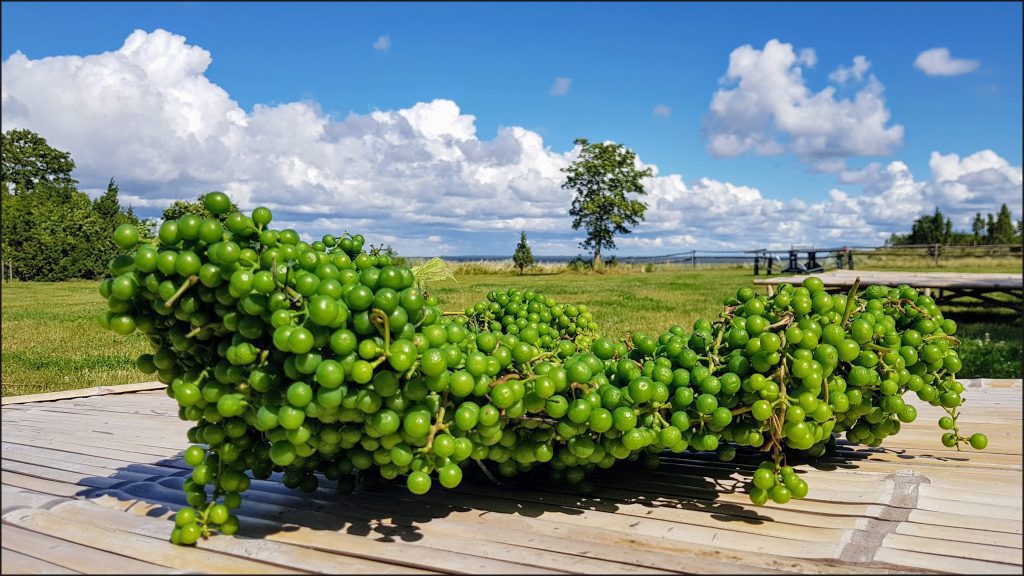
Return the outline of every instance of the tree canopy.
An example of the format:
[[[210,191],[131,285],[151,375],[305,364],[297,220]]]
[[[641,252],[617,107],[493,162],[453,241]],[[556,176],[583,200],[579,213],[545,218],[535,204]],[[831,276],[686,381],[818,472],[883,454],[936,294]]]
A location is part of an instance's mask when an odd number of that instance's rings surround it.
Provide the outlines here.
[[[615,249],[614,236],[631,233],[629,226],[634,226],[643,220],[647,205],[630,195],[641,196],[647,194],[642,183],[643,178],[652,176],[653,172],[650,167],[641,170],[637,166],[635,153],[621,144],[611,143],[592,143],[582,137],[574,142],[581,147],[579,158],[570,166],[562,170],[568,175],[561,187],[576,193],[569,213],[573,218],[573,230],[583,228],[587,235],[580,248],[593,250],[593,265],[600,268],[603,250]]]
[[[59,281],[74,278],[97,278],[105,274],[110,260],[118,251],[112,240],[113,229],[125,222],[139,226],[142,237],[151,236],[148,222],[140,221],[130,207],[122,208],[118,199],[119,188],[112,178],[105,192],[94,200],[76,188],[77,181],[70,176],[75,165],[69,153],[51,148],[41,136],[26,130],[12,130],[3,134],[3,151],[2,220],[0,224],[0,242],[3,262],[10,263],[14,277],[24,280]]]
[[[3,190],[15,192],[33,190],[39,183],[46,183],[60,187],[74,187],[78,182],[70,175],[76,166],[69,153],[50,147],[44,138],[29,130],[23,129],[13,129],[0,134],[0,148],[2,152],[0,175]]]

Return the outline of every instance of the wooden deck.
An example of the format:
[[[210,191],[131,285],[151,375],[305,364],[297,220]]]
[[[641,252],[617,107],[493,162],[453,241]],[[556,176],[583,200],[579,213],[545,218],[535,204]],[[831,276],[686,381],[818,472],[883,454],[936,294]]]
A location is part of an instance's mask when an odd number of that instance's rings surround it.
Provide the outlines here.
[[[966,297],[976,298],[989,305],[1006,307],[1020,311],[1024,310],[1024,278],[1021,274],[995,273],[923,272],[841,270],[837,269],[825,273],[796,275],[784,275],[754,279],[754,285],[767,285],[770,295],[778,284],[787,283],[797,285],[810,276],[817,276],[830,288],[850,288],[858,277],[862,288],[875,284],[894,286],[906,283],[932,296],[938,304],[954,304],[954,300]],[[1003,299],[991,298],[994,293],[1003,294]]]
[[[659,471],[617,467],[595,478],[595,494],[585,499],[544,483],[501,488],[482,481],[465,482],[457,491],[436,490],[416,498],[402,487],[384,486],[338,498],[327,481],[314,495],[291,492],[278,482],[254,481],[240,512],[243,529],[233,537],[218,535],[189,549],[167,543],[173,512],[184,504],[180,487],[189,470],[180,458],[188,423],[178,420],[173,402],[160,390],[21,403],[11,397],[2,409],[2,573],[306,572],[379,573],[461,572],[466,573],[661,573],[668,572],[745,573],[758,572],[870,573],[903,572],[1022,573],[1021,385],[1019,381],[969,381],[963,428],[986,433],[991,441],[985,452],[947,450],[940,443],[936,421],[942,411],[915,401],[921,415],[883,449],[841,447],[834,458],[797,466],[812,488],[807,500],[754,508],[743,493],[738,470],[749,474],[756,462],[744,456],[729,464],[694,455],[668,456]]]

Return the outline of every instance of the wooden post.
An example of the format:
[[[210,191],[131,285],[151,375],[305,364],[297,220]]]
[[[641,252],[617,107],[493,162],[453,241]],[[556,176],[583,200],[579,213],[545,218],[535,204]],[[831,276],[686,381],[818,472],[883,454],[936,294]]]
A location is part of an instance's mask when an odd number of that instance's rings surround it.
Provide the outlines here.
[[[696,267],[695,260],[695,250],[691,250],[691,268],[695,270],[695,265]]]
[[[939,266],[939,261],[940,249],[941,245],[939,244],[935,244],[934,247],[934,262],[935,266]]]

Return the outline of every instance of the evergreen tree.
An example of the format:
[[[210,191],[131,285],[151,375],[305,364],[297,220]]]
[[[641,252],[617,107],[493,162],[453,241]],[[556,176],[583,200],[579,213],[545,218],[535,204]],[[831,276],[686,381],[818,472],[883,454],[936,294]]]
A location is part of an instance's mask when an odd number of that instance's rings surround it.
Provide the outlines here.
[[[513,261],[516,267],[519,268],[521,276],[526,268],[533,265],[534,261],[531,249],[527,242],[525,231],[521,231],[521,237],[519,243],[516,247],[513,257]]]
[[[976,213],[972,223],[972,231],[974,239],[974,243],[977,244],[981,243],[985,232],[985,221],[981,214],[982,213]]]
[[[907,239],[909,244],[947,244],[952,235],[952,224],[951,220],[943,216],[940,209],[936,207],[934,214],[920,217],[913,223],[911,234]]]
[[[1009,244],[1013,242],[1014,238],[1014,227],[1011,215],[1007,205],[1003,204],[995,218],[993,227],[992,240],[992,244]]]

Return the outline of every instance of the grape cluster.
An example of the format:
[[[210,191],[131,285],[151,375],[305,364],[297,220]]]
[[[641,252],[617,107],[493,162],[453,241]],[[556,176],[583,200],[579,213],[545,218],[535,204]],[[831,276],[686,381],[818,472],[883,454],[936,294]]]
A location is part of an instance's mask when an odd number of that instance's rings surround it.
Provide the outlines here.
[[[676,325],[656,338],[637,332],[623,342],[603,337],[586,306],[564,304],[533,290],[496,290],[462,313],[442,313],[435,297],[426,296],[413,271],[377,251],[365,252],[363,236],[346,234],[306,244],[294,229],[274,230],[269,209],[230,213],[228,197],[214,192],[204,197],[205,208],[225,220],[188,215],[162,223],[155,243],[140,243],[138,229],[126,224],[115,231],[114,242],[127,253],[114,258],[99,290],[110,306],[101,323],[120,335],[139,330],[152,342],[155,352],[138,357],[137,366],[166,384],[183,420],[194,421],[184,459],[194,470],[184,486],[189,506],[178,512],[170,540],[189,546],[215,528],[229,535],[239,528],[235,510],[250,482],[282,471],[285,486],[314,492],[320,473],[346,492],[355,488],[357,475],[375,473],[388,480],[402,477],[410,492],[423,495],[436,482],[446,489],[458,486],[468,465],[509,477],[543,467],[555,479],[589,492],[588,472],[633,459],[655,467],[660,452],[709,451],[728,461],[744,446],[771,455],[753,475],[752,502],[782,502],[807,495],[808,485],[784,461],[788,452],[824,455],[836,433],[845,432],[849,441],[875,446],[917,415],[901,398],[909,390],[950,413],[940,421],[945,445],[984,447],[984,436],[961,437],[955,422],[963,388],[953,377],[960,367],[952,321],[944,319],[932,300],[908,287],[869,287],[863,295],[829,295],[815,277],[798,287],[784,285],[770,298],[742,287],[715,321],[698,320],[689,331]]]
[[[555,350],[562,345],[562,352],[567,354],[576,350],[574,344],[587,349],[600,331],[586,305],[558,305],[553,298],[538,294],[533,291],[513,288],[504,291],[496,290],[488,293],[485,299],[465,309],[465,322],[477,332],[484,331],[516,335],[522,340],[546,350]]]

